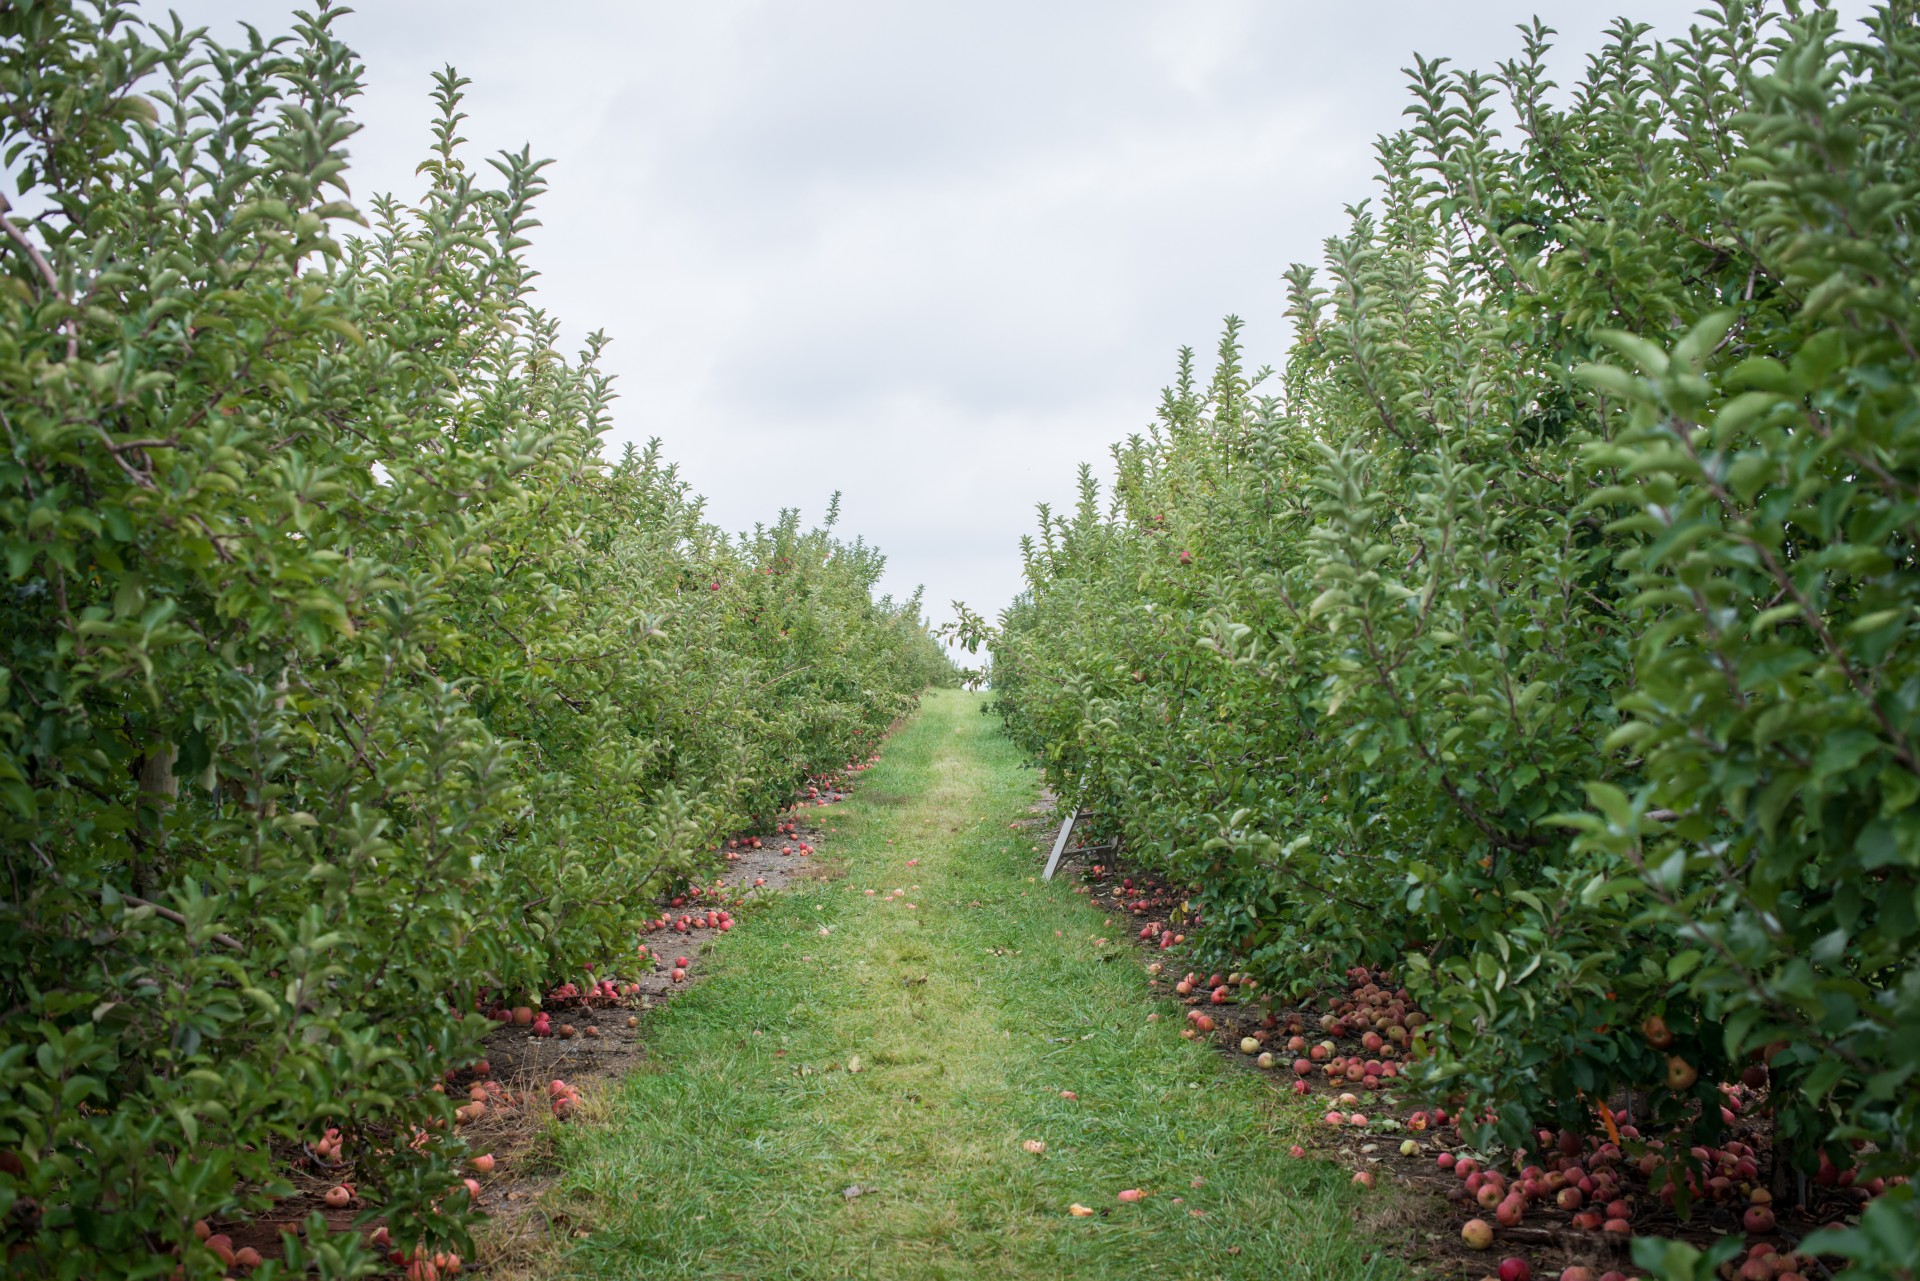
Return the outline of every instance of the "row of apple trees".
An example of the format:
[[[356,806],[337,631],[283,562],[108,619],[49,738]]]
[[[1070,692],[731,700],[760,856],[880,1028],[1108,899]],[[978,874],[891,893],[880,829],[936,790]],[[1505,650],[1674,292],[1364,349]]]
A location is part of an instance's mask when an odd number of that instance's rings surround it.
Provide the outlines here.
[[[561,977],[622,972],[659,890],[712,860],[718,837],[779,806],[811,775],[864,756],[891,721],[953,672],[911,602],[875,598],[882,558],[788,513],[742,538],[722,535],[655,451],[604,453],[612,392],[589,350],[563,358],[523,257],[542,168],[522,153],[474,170],[458,148],[460,79],[440,78],[436,134],[417,203],[347,204],[346,152],[361,69],[323,3],[288,36],[230,48],[117,3],[45,0],[0,6],[0,131],[9,187],[0,253],[0,858],[0,1249],[9,1276],[219,1275],[192,1224],[255,1213],[287,1193],[285,1158],[332,1126],[345,1132],[362,1202],[386,1217],[396,1244],[465,1249],[468,1213],[441,1075],[476,1058],[479,991],[530,997]],[[287,1262],[343,1278],[384,1266],[352,1234],[327,1234],[317,1217]]]
[[[993,639],[992,684],[1011,732],[1045,761],[1053,786],[1123,832],[1131,852],[1194,885],[1207,948],[1283,993],[1309,990],[1356,961],[1395,967],[1439,1023],[1431,1074],[1519,1146],[1541,1123],[1591,1127],[1596,1100],[1627,1101],[1656,1126],[1720,1126],[1718,1084],[1767,1069],[1783,1191],[1826,1159],[1867,1179],[1914,1172],[1920,1128],[1920,322],[1915,235],[1920,181],[1920,29],[1913,0],[1897,0],[1849,37],[1830,13],[1726,0],[1686,38],[1661,44],[1624,22],[1576,85],[1548,81],[1549,31],[1524,28],[1517,57],[1486,74],[1417,63],[1407,130],[1380,142],[1380,191],[1325,248],[1325,271],[1289,274],[1294,339],[1282,372],[1247,370],[1232,320],[1210,382],[1185,357],[1151,428],[1118,446],[1108,501],[1083,471],[1081,501],[1025,543],[1027,586]],[[1897,1186],[1872,1217],[1890,1237],[1848,1239],[1863,1258],[1920,1257],[1910,1190]]]

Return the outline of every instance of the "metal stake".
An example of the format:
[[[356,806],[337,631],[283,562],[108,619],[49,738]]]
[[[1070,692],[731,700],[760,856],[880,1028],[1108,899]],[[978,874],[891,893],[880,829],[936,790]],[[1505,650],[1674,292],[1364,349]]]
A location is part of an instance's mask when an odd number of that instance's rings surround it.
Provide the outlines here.
[[[1049,881],[1053,878],[1062,855],[1066,848],[1075,824],[1081,815],[1081,811],[1075,810],[1064,819],[1059,830],[1043,874],[1043,879]]]

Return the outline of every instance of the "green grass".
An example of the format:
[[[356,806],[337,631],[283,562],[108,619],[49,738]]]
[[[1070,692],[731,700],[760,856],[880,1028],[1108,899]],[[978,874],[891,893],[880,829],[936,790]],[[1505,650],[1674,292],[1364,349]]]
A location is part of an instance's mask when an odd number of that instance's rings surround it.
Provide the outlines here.
[[[1067,882],[1040,884],[1032,834],[1008,829],[1032,804],[1037,782],[971,694],[936,692],[861,781],[854,800],[825,812],[838,830],[822,851],[843,877],[805,883],[754,915],[711,955],[706,980],[663,1013],[649,1028],[650,1061],[615,1092],[607,1120],[561,1131],[557,1151],[565,1175],[547,1204],[589,1232],[553,1258],[561,1276],[632,1278],[1036,1278],[1231,1277],[1349,1281],[1397,1273],[1352,1226],[1353,1192],[1336,1166],[1285,1155],[1304,1119],[1267,1081],[1178,1036],[1179,1017],[1147,995],[1139,956]],[[1119,1205],[1116,1193],[1138,1186],[1151,1194],[1141,1204]],[[1101,1211],[1092,1219],[1068,1216],[1073,1201]],[[1030,1137],[1048,1145],[1038,1158],[1019,1146]]]

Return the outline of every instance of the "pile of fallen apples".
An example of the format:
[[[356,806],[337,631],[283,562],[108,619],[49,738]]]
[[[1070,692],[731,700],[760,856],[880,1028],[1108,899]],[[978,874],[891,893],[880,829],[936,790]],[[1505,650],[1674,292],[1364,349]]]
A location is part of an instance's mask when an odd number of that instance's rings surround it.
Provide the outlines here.
[[[207,1220],[198,1220],[193,1227],[194,1235],[228,1268],[237,1267],[250,1270],[261,1265],[263,1258],[257,1249],[250,1247],[235,1248],[230,1236],[223,1232],[213,1232]]]
[[[1165,950],[1185,941],[1185,937],[1170,924],[1179,913],[1172,887],[1151,875],[1119,876],[1119,883],[1109,889],[1101,884],[1119,874],[1104,865],[1096,863],[1087,874],[1092,897],[1111,897],[1113,907],[1135,916],[1149,917],[1136,934],[1139,939]]]
[[[1126,910],[1135,915],[1147,915],[1163,910],[1170,910],[1174,907],[1173,892],[1170,886],[1154,877],[1143,875],[1139,877],[1121,876],[1119,884],[1110,891],[1111,897]],[[1106,872],[1104,866],[1096,865],[1095,872],[1103,878]]]
[[[600,980],[585,991],[571,983],[565,983],[551,991],[540,1009],[527,1006],[494,1006],[488,1016],[503,1024],[527,1028],[533,1036],[543,1038],[557,1035],[560,1039],[569,1039],[579,1035],[591,1039],[600,1037],[599,1028],[582,1017],[583,1029],[570,1022],[555,1024],[553,1011],[543,1006],[578,1006],[584,1014],[590,1013],[595,1001],[610,1005],[637,994],[640,990],[637,984]]]
[[[701,928],[729,931],[733,928],[734,918],[727,905],[734,901],[728,888],[723,882],[711,887],[691,886],[669,898],[666,911],[641,926],[647,932],[670,931],[685,934]],[[761,847],[760,837],[746,838],[753,849]],[[692,911],[682,911],[676,916],[671,912],[691,907]]]
[[[1316,1043],[1308,1038],[1308,1012],[1264,1010],[1256,1026],[1235,1036],[1229,1028],[1228,1041],[1266,1070],[1290,1065],[1296,1078],[1294,1093],[1310,1093],[1309,1077],[1322,1074],[1330,1085],[1378,1091],[1401,1076],[1403,1060],[1419,1056],[1426,1016],[1413,1008],[1405,989],[1392,990],[1390,975],[1357,970],[1349,974],[1351,997],[1336,999],[1318,1022],[1325,1037]],[[1191,1005],[1207,1007],[1231,1006],[1259,989],[1257,981],[1240,972],[1215,973],[1204,979],[1192,970],[1174,983],[1174,994]],[[1200,1009],[1189,1012],[1187,1036],[1213,1033],[1219,1024],[1212,1015]],[[1342,1055],[1334,1038],[1358,1039],[1358,1052]],[[1162,962],[1149,964],[1148,973],[1158,979],[1165,971]],[[1153,938],[1150,925],[1141,938]]]
[[[1523,1166],[1527,1153],[1513,1156],[1517,1174],[1510,1180],[1495,1170],[1442,1151],[1436,1159],[1438,1167],[1452,1172],[1460,1186],[1449,1190],[1449,1199],[1493,1212],[1494,1224],[1476,1218],[1464,1226],[1461,1239],[1473,1249],[1490,1247],[1497,1227],[1516,1227],[1535,1209],[1555,1208],[1569,1216],[1569,1227],[1623,1244],[1633,1235],[1639,1188],[1667,1207],[1674,1206],[1684,1186],[1689,1204],[1719,1205],[1739,1212],[1741,1229],[1750,1237],[1765,1237],[1777,1231],[1771,1193],[1761,1184],[1757,1152],[1748,1144],[1732,1138],[1717,1147],[1687,1143],[1685,1134],[1646,1138],[1631,1124],[1618,1124],[1611,1113],[1600,1114],[1607,1134],[1585,1138],[1572,1132],[1537,1132],[1543,1158]],[[1765,1241],[1754,1241],[1745,1260],[1729,1266],[1725,1275],[1743,1281],[1801,1277],[1809,1261]],[[1815,1183],[1827,1187],[1852,1187],[1851,1171],[1839,1171],[1824,1156]],[[1741,1086],[1727,1086],[1723,1120],[1730,1121],[1747,1102]],[[1860,1185],[1858,1196],[1869,1197],[1886,1190],[1877,1178]]]
[[[1095,863],[1084,874],[1085,881],[1103,897],[1110,897],[1116,907],[1136,915],[1171,914],[1176,905],[1174,891],[1167,883],[1149,874],[1127,876],[1104,864]],[[1105,883],[1119,877],[1118,883],[1108,888]],[[1151,937],[1144,932],[1141,937]]]
[[[797,804],[802,807],[807,806],[823,807],[849,798],[852,793],[852,782],[844,776],[850,773],[859,772],[870,766],[872,762],[862,765],[850,765],[840,772],[813,776]]]
[[[1503,1229],[1517,1228],[1535,1214],[1549,1217],[1553,1227],[1624,1248],[1650,1203],[1665,1211],[1709,1205],[1737,1215],[1746,1235],[1761,1239],[1777,1231],[1771,1193],[1761,1180],[1759,1155],[1749,1143],[1731,1136],[1715,1146],[1693,1142],[1684,1130],[1652,1137],[1606,1108],[1597,1108],[1593,1134],[1539,1130],[1536,1153],[1511,1153],[1509,1174],[1471,1154],[1438,1151],[1433,1167],[1452,1176],[1447,1199],[1475,1215],[1462,1226],[1461,1241],[1473,1250],[1490,1249]],[[1427,1020],[1402,989],[1394,989],[1390,972],[1348,971],[1348,994],[1331,1002],[1319,1025],[1328,1038],[1359,1038],[1361,1052],[1342,1055],[1332,1039],[1310,1045],[1296,1029],[1304,1019],[1299,1013],[1285,1015],[1288,1052],[1307,1051],[1293,1061],[1296,1093],[1306,1093],[1308,1079],[1322,1074],[1334,1088],[1386,1089],[1400,1074],[1400,1062],[1420,1056]],[[1727,1281],[1800,1281],[1813,1261],[1769,1240],[1753,1240],[1745,1256],[1721,1269]],[[1457,1140],[1461,1118],[1435,1108],[1376,1123],[1358,1111],[1330,1111],[1325,1118],[1330,1126],[1436,1132],[1450,1125]],[[1739,1129],[1767,1080],[1762,1068],[1738,1082],[1720,1085],[1720,1121],[1730,1132]],[[1882,1180],[1856,1181],[1854,1171],[1837,1169],[1823,1154],[1812,1183],[1867,1199],[1886,1190]],[[1573,1266],[1560,1273],[1562,1281],[1627,1281],[1628,1273]],[[1531,1266],[1517,1255],[1501,1262],[1500,1281],[1529,1281]],[[1399,1145],[1402,1157],[1419,1156],[1423,1146],[1411,1137]],[[1693,1072],[1690,1064],[1669,1062],[1669,1078]],[[1656,1046],[1662,1029],[1653,1019],[1646,1034]],[[1350,1110],[1360,1099],[1347,1092],[1337,1102]],[[1668,1082],[1677,1089],[1693,1083],[1688,1077]],[[1371,1187],[1371,1177],[1363,1170],[1355,1179]]]
[[[1771,1195],[1760,1179],[1760,1158],[1750,1143],[1731,1136],[1715,1146],[1691,1142],[1683,1130],[1653,1138],[1608,1110],[1596,1110],[1594,1136],[1539,1130],[1538,1153],[1514,1152],[1506,1171],[1474,1154],[1439,1150],[1431,1168],[1451,1176],[1447,1199],[1473,1215],[1461,1229],[1461,1242],[1472,1250],[1491,1250],[1501,1232],[1541,1215],[1552,1228],[1590,1237],[1597,1245],[1625,1247],[1647,1207],[1718,1206],[1736,1215],[1747,1236],[1762,1239],[1777,1231]],[[1190,1006],[1181,1035],[1194,1040],[1222,1030],[1226,1042],[1267,1070],[1291,1067],[1295,1095],[1310,1095],[1317,1080],[1341,1092],[1322,1120],[1330,1129],[1398,1132],[1409,1135],[1398,1146],[1401,1157],[1418,1158],[1425,1150],[1447,1128],[1457,1147],[1461,1117],[1437,1106],[1413,1111],[1402,1120],[1388,1115],[1396,1101],[1380,1097],[1374,1117],[1361,1110],[1364,1091],[1377,1094],[1403,1082],[1404,1065],[1424,1053],[1428,1019],[1388,971],[1355,967],[1346,973],[1346,992],[1327,1003],[1325,1012],[1260,1010],[1257,1025],[1243,1026],[1252,1010],[1241,1002],[1259,986],[1245,974],[1188,972],[1174,983],[1172,992]],[[1720,1269],[1725,1281],[1805,1281],[1813,1260],[1771,1240],[1751,1240],[1746,1255]],[[1754,1107],[1765,1073],[1749,1073],[1749,1079],[1721,1086],[1721,1122],[1731,1131]],[[1856,1180],[1855,1171],[1838,1169],[1823,1155],[1812,1184],[1864,1200],[1885,1191],[1883,1180]],[[1557,1273],[1562,1281],[1631,1281],[1629,1272],[1574,1266]],[[1495,1270],[1499,1281],[1532,1281],[1534,1273],[1525,1257],[1509,1256]],[[1139,932],[1140,941],[1164,947],[1176,937],[1168,924],[1153,922]],[[1157,959],[1146,967],[1157,985],[1165,980],[1165,966]],[[1373,1187],[1372,1170],[1355,1172],[1356,1185]]]
[[[1250,977],[1236,972],[1228,975],[1214,974],[1203,981],[1197,972],[1190,972],[1174,984],[1174,992],[1187,1003],[1198,1008],[1190,1009],[1182,1035],[1189,1040],[1208,1035],[1216,1030],[1217,1023],[1206,1007],[1222,1007],[1233,1003],[1237,990],[1253,988],[1256,984]],[[1254,1034],[1256,1048],[1272,1033],[1264,1028]],[[1148,967],[1151,974],[1158,975],[1163,972],[1162,966],[1157,962]]]
[[[379,1226],[370,1234],[369,1243],[385,1253],[389,1262],[403,1269],[409,1281],[437,1281],[460,1274],[464,1262],[453,1251],[430,1250],[422,1244],[407,1252],[396,1248],[387,1227]],[[523,1103],[488,1078],[490,1064],[483,1059],[469,1068],[476,1078],[468,1087],[469,1103],[455,1111],[456,1122],[465,1125],[484,1116],[489,1105],[511,1107]],[[265,1262],[259,1250],[250,1246],[235,1247],[232,1237],[203,1220],[194,1223],[194,1235],[227,1267],[251,1271]],[[338,1127],[326,1125],[320,1138],[304,1145],[304,1155],[295,1162],[324,1171],[342,1169],[352,1164],[345,1158],[346,1138]],[[327,1209],[339,1212],[352,1210],[361,1200],[354,1181],[345,1178],[326,1187],[319,1197]],[[495,1169],[496,1159],[488,1152],[467,1159],[472,1175],[488,1175]],[[470,1175],[461,1179],[470,1204],[478,1201],[482,1189],[478,1179]],[[569,1093],[567,1101],[555,1100],[554,1115],[564,1117],[579,1100]],[[411,1142],[414,1147],[422,1147],[432,1138],[426,1130],[415,1129]],[[445,1086],[435,1086],[436,1092],[444,1092]]]
[[[468,1102],[455,1110],[456,1125],[470,1125],[488,1115],[491,1110],[512,1110],[524,1107],[537,1101],[537,1095],[516,1095],[490,1078],[490,1064],[484,1059],[470,1069],[474,1078],[465,1088]],[[550,1082],[547,1097],[552,1103],[553,1114],[563,1120],[579,1102],[578,1092],[560,1080]],[[481,1173],[491,1170],[492,1157],[477,1158],[484,1162]]]
[[[549,1097],[552,1114],[557,1120],[565,1120],[577,1109],[581,1102],[579,1091],[560,1079],[552,1079],[549,1084]]]
[[[1094,863],[1082,873],[1085,884],[1079,891],[1089,893],[1089,902],[1147,918],[1135,934],[1139,941],[1165,950],[1186,942],[1182,928],[1199,920],[1199,914],[1181,900],[1176,886],[1149,872],[1135,871],[1130,873],[1103,863]]]
[[[375,1229],[369,1241],[375,1248],[387,1250],[388,1261],[405,1269],[406,1281],[435,1281],[456,1275],[462,1270],[462,1261],[459,1255],[448,1251],[429,1252],[424,1246],[417,1246],[409,1252],[395,1248],[388,1229],[382,1226]],[[471,1189],[477,1189],[478,1184],[470,1178],[465,1181]]]

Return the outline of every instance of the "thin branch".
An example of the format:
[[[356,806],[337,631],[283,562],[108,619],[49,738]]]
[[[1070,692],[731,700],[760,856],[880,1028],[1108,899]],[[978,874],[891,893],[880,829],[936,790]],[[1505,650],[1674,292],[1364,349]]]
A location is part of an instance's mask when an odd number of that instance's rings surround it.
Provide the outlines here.
[[[50,291],[61,301],[71,306],[71,302],[60,287],[56,273],[39,249],[18,225],[4,215],[11,212],[11,206],[4,195],[0,192],[0,228],[4,228],[5,234],[18,246],[41,275]],[[67,360],[77,360],[77,325],[70,315],[64,325],[67,335]]]
[[[120,898],[137,907],[151,908],[155,914],[184,928],[189,924],[181,913],[136,896],[124,894]],[[32,850],[49,872],[58,873],[58,868],[55,862],[37,843],[29,841],[27,845]],[[245,951],[244,945],[230,935],[219,933],[212,935],[214,941],[234,950]]]
[[[121,899],[137,907],[151,908],[155,914],[184,928],[188,925],[186,918],[176,911],[136,896],[123,894]],[[211,935],[213,941],[236,951],[244,951],[245,947],[241,942],[229,935],[221,933]]]

